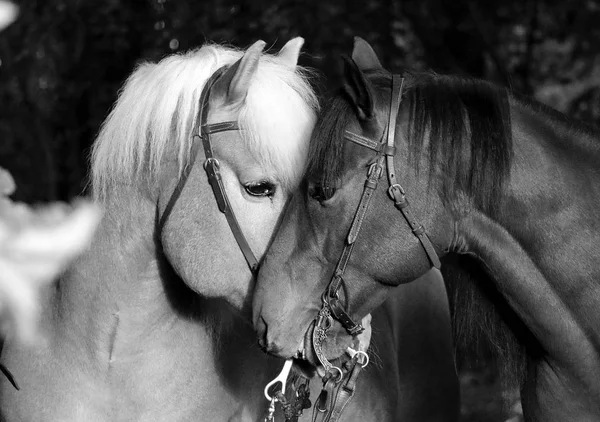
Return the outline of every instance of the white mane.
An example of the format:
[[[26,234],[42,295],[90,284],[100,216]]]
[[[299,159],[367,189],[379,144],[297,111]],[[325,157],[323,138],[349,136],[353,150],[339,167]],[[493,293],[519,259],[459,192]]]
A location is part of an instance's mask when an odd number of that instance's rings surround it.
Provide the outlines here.
[[[188,163],[192,139],[191,131],[198,116],[199,98],[203,87],[210,76],[221,66],[231,64],[242,57],[242,51],[215,45],[209,45],[187,53],[170,56],[155,64],[146,63],[139,66],[127,80],[93,147],[91,161],[92,183],[95,199],[104,199],[114,185],[125,182],[138,183],[151,182],[158,172],[165,153],[176,151],[180,174]],[[246,104],[238,119],[242,138],[254,155],[265,168],[273,169],[283,186],[289,189],[297,183],[303,173],[310,135],[315,121],[317,99],[301,68],[292,69],[274,55],[262,54],[257,73],[249,89]]]

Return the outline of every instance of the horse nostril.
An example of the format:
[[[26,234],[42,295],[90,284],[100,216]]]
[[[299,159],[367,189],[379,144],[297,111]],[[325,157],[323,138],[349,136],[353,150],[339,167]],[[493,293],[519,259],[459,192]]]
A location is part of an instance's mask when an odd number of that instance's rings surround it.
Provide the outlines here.
[[[261,315],[257,323],[256,329],[258,336],[258,342],[261,348],[265,349],[266,351],[268,343],[267,338],[267,326],[266,322],[262,316]]]

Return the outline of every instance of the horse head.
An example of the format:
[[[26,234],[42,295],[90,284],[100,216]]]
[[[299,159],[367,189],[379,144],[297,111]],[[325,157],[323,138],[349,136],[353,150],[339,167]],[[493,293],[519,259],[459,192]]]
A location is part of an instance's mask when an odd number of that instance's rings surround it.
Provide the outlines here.
[[[300,348],[315,365],[313,350],[319,335],[309,335],[316,325],[327,328],[327,338],[320,346],[328,360],[339,356],[361,331],[360,321],[386,299],[394,286],[417,279],[439,263],[437,254],[443,254],[451,244],[453,232],[452,220],[443,207],[441,199],[428,190],[430,181],[439,176],[436,167],[429,178],[418,177],[418,169],[428,171],[433,164],[408,148],[406,144],[410,115],[417,101],[400,101],[411,89],[411,79],[401,80],[384,70],[373,50],[364,40],[356,39],[352,58],[345,57],[343,86],[339,93],[325,105],[312,136],[307,173],[298,194],[294,195],[285,211],[280,228],[266,256],[258,278],[254,299],[254,323],[267,349],[283,357],[295,356]],[[407,195],[412,202],[407,209]]]
[[[266,249],[290,192],[297,187],[305,161],[309,138],[315,121],[316,99],[303,70],[296,65],[303,39],[292,39],[277,55],[263,53],[264,41],[258,41],[244,52],[215,45],[209,45],[186,54],[169,56],[158,63],[141,65],[129,78],[111,114],[105,123],[93,151],[93,183],[95,195],[109,208],[126,195],[138,195],[140,201],[152,205],[155,215],[155,242],[174,271],[192,291],[209,298],[224,298],[238,310],[248,303],[248,294],[253,285],[253,274],[239,245],[239,236],[243,237],[249,254],[259,261]],[[128,181],[136,192],[113,188],[117,184],[121,187]],[[235,217],[238,233],[234,234],[230,228],[230,215]],[[223,199],[231,215],[224,212]]]

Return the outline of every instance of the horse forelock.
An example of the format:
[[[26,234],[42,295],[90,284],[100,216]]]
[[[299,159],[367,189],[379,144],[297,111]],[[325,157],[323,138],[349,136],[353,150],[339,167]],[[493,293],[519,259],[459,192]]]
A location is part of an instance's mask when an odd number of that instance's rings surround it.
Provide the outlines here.
[[[285,189],[291,190],[297,186],[304,171],[311,134],[315,124],[318,107],[318,100],[308,80],[309,72],[299,67],[294,68],[283,66],[275,56],[264,55],[259,65],[259,70],[249,89],[245,104],[239,115],[239,121],[242,137],[250,151],[263,167],[273,172]]]
[[[117,101],[102,127],[92,149],[91,160],[91,181],[95,198],[103,201],[117,183],[153,184],[160,171],[160,164],[166,153],[175,153],[180,176],[190,159],[192,140],[191,132],[199,113],[199,98],[206,81],[220,66],[232,64],[242,56],[242,51],[217,45],[208,45],[186,53],[169,56],[157,63],[142,63],[129,77],[121,90]],[[316,96],[308,82],[307,72],[298,67],[294,69],[279,61],[275,56],[263,54],[257,75],[249,89],[246,105],[238,116],[243,138],[248,144],[249,148],[265,167],[273,168],[287,188],[298,181],[303,168],[307,145],[314,122],[317,106]]]
[[[308,164],[305,175],[306,177],[322,186],[334,187],[337,183],[342,174],[343,168],[342,151],[343,151],[345,131],[354,114],[352,106],[341,93],[327,100],[322,112],[319,116],[315,128],[314,135],[311,140],[309,149],[308,160]]]

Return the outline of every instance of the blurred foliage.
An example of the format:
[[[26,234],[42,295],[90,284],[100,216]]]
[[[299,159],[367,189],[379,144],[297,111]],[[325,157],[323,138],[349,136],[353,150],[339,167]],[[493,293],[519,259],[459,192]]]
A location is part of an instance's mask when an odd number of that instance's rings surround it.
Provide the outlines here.
[[[16,198],[23,201],[66,200],[82,192],[85,185],[89,147],[116,97],[118,89],[140,60],[156,60],[171,53],[197,47],[208,40],[245,47],[261,37],[277,51],[290,37],[301,35],[306,39],[302,64],[317,68],[325,75],[318,88],[324,92],[339,81],[339,54],[351,52],[353,35],[360,35],[373,45],[387,67],[399,71],[406,68],[429,68],[441,72],[464,74],[488,79],[534,96],[559,110],[593,122],[600,118],[600,25],[600,0],[567,1],[563,0],[369,0],[362,2],[343,0],[280,0],[276,2],[261,0],[128,0],[21,0],[19,20],[0,34],[0,165],[12,171],[19,187]]]

